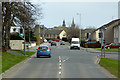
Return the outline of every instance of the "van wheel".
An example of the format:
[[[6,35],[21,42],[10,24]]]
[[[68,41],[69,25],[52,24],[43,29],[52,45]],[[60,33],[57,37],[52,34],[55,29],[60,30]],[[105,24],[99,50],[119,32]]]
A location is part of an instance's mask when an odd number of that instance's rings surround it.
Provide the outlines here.
[[[80,48],[77,49],[80,50]]]
[[[71,50],[73,49],[71,48],[70,48]]]
[[[38,54],[37,57],[38,58],[39,58]]]

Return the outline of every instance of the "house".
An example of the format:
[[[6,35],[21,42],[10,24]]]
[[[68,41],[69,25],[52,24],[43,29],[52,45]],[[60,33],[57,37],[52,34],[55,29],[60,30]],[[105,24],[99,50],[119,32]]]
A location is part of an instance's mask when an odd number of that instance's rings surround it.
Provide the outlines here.
[[[96,29],[91,28],[87,28],[85,29],[81,29],[81,40],[85,41],[90,40],[90,37],[91,33]]]
[[[43,37],[47,39],[57,39],[60,38],[58,39],[66,38],[66,36],[67,36],[65,31],[63,30],[51,29],[47,29],[40,32],[41,33],[41,37]]]
[[[114,43],[120,43],[120,23],[117,23],[119,24],[113,27],[114,29]]]
[[[120,19],[117,19],[112,21],[102,26],[94,31],[93,31],[93,33],[91,34],[91,40],[95,40],[101,42],[101,38],[99,38],[99,34],[101,32],[103,33],[103,40],[105,40],[105,42],[107,44],[113,43],[116,42],[115,39],[117,35],[117,39],[120,35],[118,33],[119,33],[119,31],[118,32],[116,32],[116,29],[118,29],[116,28],[120,22]],[[118,34],[118,35],[117,34]]]
[[[11,26],[10,31],[10,33],[20,33],[20,28],[22,27],[16,26]]]

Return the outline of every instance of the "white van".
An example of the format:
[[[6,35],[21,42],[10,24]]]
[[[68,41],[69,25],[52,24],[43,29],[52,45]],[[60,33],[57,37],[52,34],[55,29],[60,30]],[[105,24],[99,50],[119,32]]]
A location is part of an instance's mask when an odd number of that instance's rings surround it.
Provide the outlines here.
[[[80,49],[80,42],[79,38],[72,38],[70,48],[71,49],[75,48]]]

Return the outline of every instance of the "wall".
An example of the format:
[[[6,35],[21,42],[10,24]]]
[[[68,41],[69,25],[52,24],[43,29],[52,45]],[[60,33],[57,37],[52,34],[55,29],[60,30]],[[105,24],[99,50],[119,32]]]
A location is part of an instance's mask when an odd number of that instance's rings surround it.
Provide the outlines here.
[[[67,36],[66,32],[63,30],[60,34],[59,36],[61,40],[62,38]]]
[[[120,25],[115,27],[114,28],[114,43],[120,43]]]
[[[93,40],[99,41],[99,30],[97,30],[90,35],[90,39]]]
[[[36,45],[36,43],[31,43],[31,47],[35,47]]]
[[[22,50],[24,49],[24,43],[23,45],[24,40],[10,40],[10,45],[11,49],[15,49]]]

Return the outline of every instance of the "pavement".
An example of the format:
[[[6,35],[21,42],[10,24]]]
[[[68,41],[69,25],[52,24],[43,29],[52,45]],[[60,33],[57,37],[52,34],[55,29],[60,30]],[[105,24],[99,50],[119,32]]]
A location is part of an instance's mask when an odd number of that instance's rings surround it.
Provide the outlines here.
[[[116,60],[120,60],[120,57],[119,59],[120,55],[119,53],[120,53],[120,52],[110,52],[105,52],[105,58],[115,59]],[[97,53],[95,54],[101,55],[101,51],[100,51],[96,49],[89,48],[85,48],[81,47],[82,50],[92,53]],[[104,57],[104,54],[102,54],[103,56],[101,57]]]
[[[115,78],[115,76],[114,76],[107,71],[102,67],[97,64],[97,54],[89,54],[91,53],[84,50],[70,50],[68,45],[59,45],[59,43],[57,43],[57,46],[50,46],[51,50],[51,58],[41,57],[43,58],[36,58],[36,55],[34,55],[28,59],[22,62],[2,75],[3,78],[59,78],[59,80],[62,78]],[[37,46],[33,48],[32,47],[31,51],[36,51],[36,50],[38,46]],[[44,45],[49,45],[49,43],[45,43]]]

